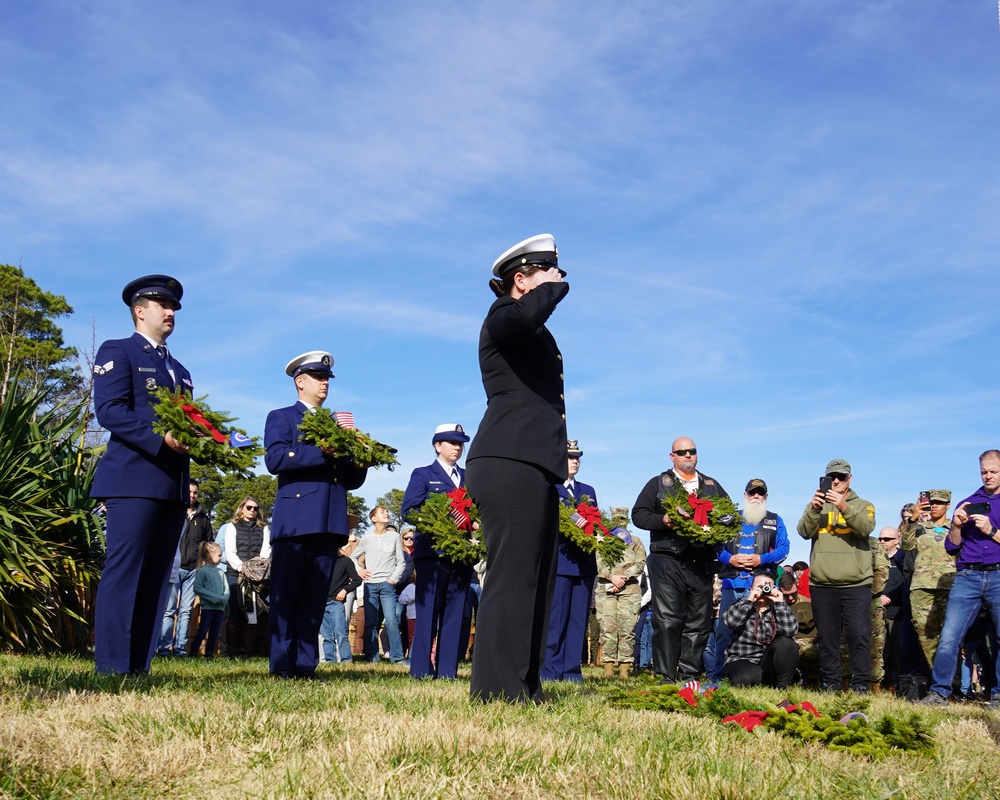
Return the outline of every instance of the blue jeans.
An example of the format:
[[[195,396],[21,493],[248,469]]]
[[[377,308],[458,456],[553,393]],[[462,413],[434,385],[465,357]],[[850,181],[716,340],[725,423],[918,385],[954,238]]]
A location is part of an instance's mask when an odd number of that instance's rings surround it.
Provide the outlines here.
[[[380,617],[384,622],[389,640],[389,658],[394,663],[401,662],[403,658],[402,646],[398,620],[396,613],[397,597],[393,584],[385,582],[364,583],[365,633],[365,658],[370,661],[380,661],[378,636]]]
[[[189,625],[195,599],[194,584],[196,569],[188,570],[180,567],[178,588],[179,596],[179,607],[176,631],[175,630],[173,648],[175,653],[186,650],[188,638]]]
[[[737,600],[749,597],[750,588],[721,588],[721,599],[717,626],[715,626],[716,636],[714,659],[706,664],[706,672],[710,681],[717,684],[720,679],[726,659],[726,652],[732,640],[732,630],[723,622],[723,616],[727,609],[734,605]]]
[[[639,667],[643,669],[648,669],[652,663],[652,611],[647,611],[643,613],[643,623],[640,638],[640,650]]]
[[[952,685],[958,662],[961,647],[966,633],[976,618],[984,602],[988,603],[992,610],[1000,609],[1000,571],[980,571],[964,569],[957,574],[949,596],[944,623],[933,663],[931,690],[947,698],[952,692]],[[993,613],[993,622],[998,637],[1000,637],[1000,613]],[[1000,659],[997,659],[997,686],[1000,686]]]
[[[323,638],[323,646],[324,660],[329,663],[338,662],[351,662],[353,658],[348,634],[349,630],[345,614],[345,604],[341,601],[331,600],[327,602],[320,632]]]
[[[168,655],[174,642],[175,621],[177,612],[178,584],[169,583],[167,601],[162,620],[160,635],[156,651],[156,655]]]

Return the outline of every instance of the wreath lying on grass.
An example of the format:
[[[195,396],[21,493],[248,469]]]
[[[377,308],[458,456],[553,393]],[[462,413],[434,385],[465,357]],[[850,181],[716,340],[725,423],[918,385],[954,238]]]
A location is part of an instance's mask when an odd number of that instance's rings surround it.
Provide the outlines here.
[[[213,411],[205,401],[205,396],[193,399],[191,393],[179,388],[175,392],[167,387],[161,387],[150,393],[157,401],[153,407],[154,414],[153,431],[164,436],[169,432],[179,443],[189,446],[189,456],[200,464],[212,466],[224,472],[234,472],[249,478],[255,461],[264,452],[258,437],[249,437],[244,430],[228,426],[234,419],[225,412]]]
[[[374,467],[387,466],[390,472],[399,463],[396,457],[397,450],[382,443],[353,427],[353,416],[348,412],[339,412],[335,414],[323,407],[315,407],[312,412],[305,414],[299,428],[301,441],[323,448],[332,448],[341,456],[350,458],[356,465]],[[338,417],[345,421],[345,425],[340,424]]]
[[[726,542],[739,535],[741,531],[741,517],[733,501],[728,497],[723,495],[701,498],[694,493],[688,495],[668,493],[661,500],[663,507],[673,524],[672,531],[692,542],[707,545],[714,545]]]
[[[749,732],[758,727],[807,742],[816,742],[829,748],[867,759],[879,759],[894,751],[926,753],[934,748],[932,735],[918,713],[912,713],[905,720],[887,715],[873,722],[861,711],[844,712],[847,704],[867,708],[867,701],[850,698],[832,705],[830,716],[823,716],[808,700],[794,705],[787,700],[777,708],[757,711],[748,703],[739,699],[731,689],[711,686],[702,691],[696,681],[682,687],[674,685],[651,685],[641,690],[630,690],[613,686],[605,692],[611,704],[618,707],[690,713],[700,717],[717,718],[723,724],[735,723]]]
[[[564,503],[559,503],[559,531],[562,536],[579,547],[585,553],[597,553],[605,563],[613,565],[620,560],[624,552],[626,544],[619,531],[628,535],[622,528],[613,528],[610,519],[597,507],[592,505],[588,496],[583,495],[576,506],[569,506]]]
[[[486,548],[479,525],[481,516],[464,488],[459,487],[448,493],[440,492],[430,494],[419,508],[411,510],[407,517],[408,521],[415,525],[420,533],[430,537],[431,546],[444,557],[456,564],[474,564],[486,558]]]

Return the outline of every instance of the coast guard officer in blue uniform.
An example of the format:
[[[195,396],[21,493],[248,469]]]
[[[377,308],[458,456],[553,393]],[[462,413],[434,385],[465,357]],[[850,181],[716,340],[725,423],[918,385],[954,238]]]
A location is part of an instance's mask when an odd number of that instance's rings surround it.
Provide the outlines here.
[[[368,469],[332,451],[299,441],[299,424],[310,409],[324,405],[334,357],[323,351],[311,351],[289,361],[285,373],[294,379],[299,400],[292,406],[271,411],[266,420],[264,438],[266,468],[279,479],[271,526],[270,625],[270,673],[280,677],[313,678],[319,661],[318,636],[339,548],[348,542],[347,490],[362,486]]]
[[[545,663],[541,674],[542,680],[582,681],[581,662],[591,599],[597,574],[596,554],[584,552],[581,548],[560,534],[555,582],[549,624]],[[576,508],[585,495],[589,500],[589,505],[597,506],[596,490],[591,486],[576,480],[582,454],[577,440],[567,440],[568,480],[555,487],[563,504]]]
[[[129,283],[122,292],[123,301],[130,307],[136,331],[130,338],[103,342],[98,351],[94,368],[94,399],[97,420],[111,435],[96,472],[90,496],[104,501],[107,509],[106,558],[95,602],[95,666],[98,673],[137,674],[148,672],[159,629],[168,586],[169,574],[182,530],[187,501],[189,478],[187,448],[169,434],[162,436],[153,432],[153,391],[160,387],[193,389],[189,372],[166,350],[165,341],[174,330],[175,312],[181,308],[182,285],[167,275],[149,275]]]
[[[457,677],[458,662],[468,643],[462,641],[462,621],[473,568],[472,564],[455,564],[434,550],[427,535],[421,532],[418,525],[413,554],[416,577],[416,623],[410,654],[410,675],[415,678],[434,677],[453,679]],[[446,493],[464,485],[464,470],[456,465],[469,438],[460,424],[442,424],[437,427],[431,441],[438,458],[430,465],[413,470],[402,501],[401,514],[404,520],[411,510],[418,509],[432,493]],[[435,635],[438,639],[436,666],[431,659],[431,650]]]

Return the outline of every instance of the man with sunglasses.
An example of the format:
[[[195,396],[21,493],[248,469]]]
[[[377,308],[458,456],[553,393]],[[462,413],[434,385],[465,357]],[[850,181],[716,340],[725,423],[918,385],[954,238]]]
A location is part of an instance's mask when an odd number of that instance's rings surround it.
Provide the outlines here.
[[[852,476],[850,464],[844,459],[833,459],[826,465],[825,478],[829,479],[829,490],[824,479],[810,501],[797,525],[798,532],[804,539],[811,540],[810,587],[812,606],[818,635],[821,687],[826,690],[840,690],[842,681],[840,650],[841,635],[845,632],[850,654],[851,690],[867,694],[871,677],[871,614],[873,570],[869,537],[875,526],[875,509],[871,503],[861,498],[851,489]]]
[[[718,482],[696,470],[698,449],[690,438],[680,437],[673,442],[670,457],[673,467],[647,481],[633,507],[632,518],[635,525],[650,532],[650,551],[647,557],[647,568],[652,590],[652,628],[653,670],[668,683],[682,682],[699,677],[703,670],[703,658],[712,623],[712,582],[717,555],[713,548],[691,542],[674,531],[674,522],[666,512],[662,501],[668,496],[685,496],[694,493],[701,497],[729,496]]]
[[[910,577],[910,610],[912,622],[924,656],[928,674],[933,662],[944,620],[949,594],[957,574],[954,555],[946,551],[945,542],[950,526],[949,514],[951,495],[949,490],[930,490],[928,500],[918,501],[908,521],[901,524],[901,546],[906,555],[904,569]],[[930,519],[925,522],[919,521],[923,512],[929,513]]]
[[[715,653],[706,666],[710,682],[718,682],[726,659],[726,650],[732,640],[732,630],[723,622],[726,611],[738,600],[747,598],[750,593],[755,571],[762,567],[773,572],[787,556],[790,546],[784,521],[775,513],[767,510],[768,489],[764,479],[754,478],[745,487],[741,534],[723,545],[718,559],[723,565],[719,575],[722,583]]]

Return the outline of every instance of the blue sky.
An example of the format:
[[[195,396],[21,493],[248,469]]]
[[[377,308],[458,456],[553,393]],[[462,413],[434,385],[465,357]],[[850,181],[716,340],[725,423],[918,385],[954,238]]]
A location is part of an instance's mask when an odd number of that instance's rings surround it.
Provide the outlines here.
[[[529,3],[179,2],[41,2],[5,4],[0,16],[0,89],[6,120],[0,132],[0,262],[18,264],[45,289],[65,295],[76,311],[63,325],[69,342],[81,348],[131,330],[120,288],[139,275],[166,271],[182,280],[186,294],[170,349],[193,373],[196,389],[259,435],[267,412],[294,399],[282,366],[302,351],[324,347],[336,357],[331,407],[352,410],[360,427],[399,448],[402,469],[373,471],[361,492],[370,502],[431,459],[430,434],[441,421],[476,427],[486,405],[475,354],[479,327],[492,298],[486,284],[493,258],[522,237],[554,233],[572,290],[549,323],[565,355],[569,430],[585,451],[580,477],[596,486],[602,505],[631,505],[646,479],[666,468],[672,438],[690,435],[700,448],[701,467],[737,496],[750,476],[768,480],[771,506],[793,528],[828,458],[848,458],[859,494],[876,503],[879,525],[895,523],[900,506],[922,489],[948,487],[963,497],[979,485],[977,454],[998,444],[994,419],[1000,396],[988,359],[998,331],[993,293],[1000,239],[1000,42],[996,4],[866,0]]]

